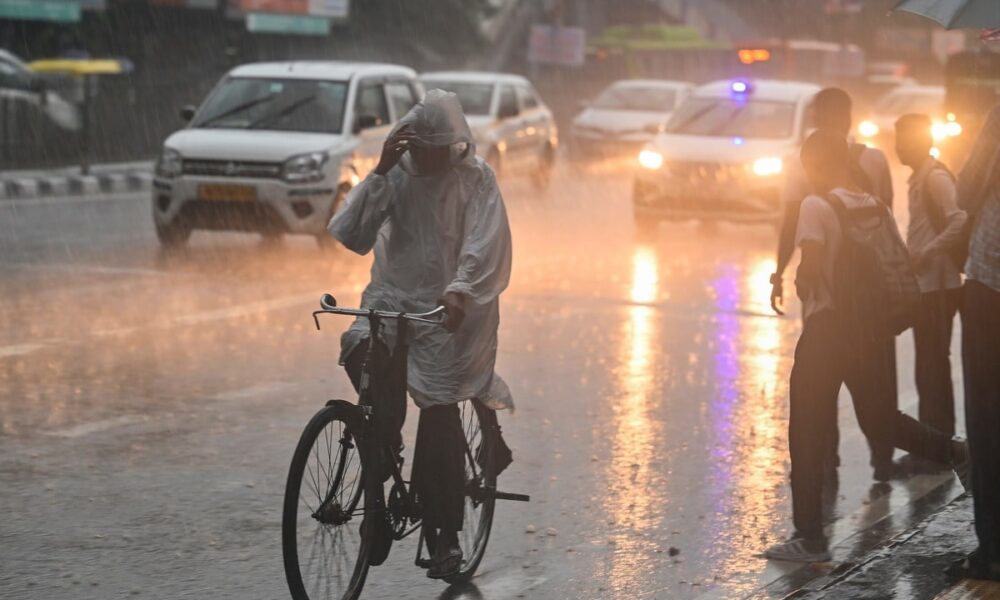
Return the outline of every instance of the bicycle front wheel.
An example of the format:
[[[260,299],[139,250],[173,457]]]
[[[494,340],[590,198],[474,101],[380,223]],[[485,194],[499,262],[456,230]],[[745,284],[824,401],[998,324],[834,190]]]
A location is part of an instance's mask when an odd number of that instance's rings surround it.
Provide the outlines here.
[[[321,409],[306,426],[293,456],[286,485],[282,524],[282,548],[287,581],[293,600],[356,600],[360,594],[368,573],[371,536],[362,525],[372,495],[364,493],[368,454],[365,440],[358,438],[364,423],[357,406],[344,401],[337,401]]]
[[[496,475],[494,468],[493,454],[495,450],[497,431],[497,419],[495,411],[476,400],[462,402],[461,415],[466,444],[465,475],[465,500],[463,529],[460,533],[460,541],[465,557],[459,573],[445,579],[449,584],[470,581],[484,557],[492,526],[495,505]]]

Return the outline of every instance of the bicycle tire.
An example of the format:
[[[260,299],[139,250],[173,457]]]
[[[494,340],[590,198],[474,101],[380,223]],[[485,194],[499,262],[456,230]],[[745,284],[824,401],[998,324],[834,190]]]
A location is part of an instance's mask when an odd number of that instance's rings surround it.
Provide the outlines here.
[[[465,520],[461,537],[464,537],[463,550],[467,553],[459,572],[444,579],[450,584],[467,582],[472,579],[483,559],[490,536],[495,509],[495,497],[490,493],[496,490],[497,477],[493,468],[493,455],[496,446],[497,422],[496,412],[476,400],[471,400],[464,403],[462,416],[466,439],[474,463],[483,462],[486,466],[478,469],[480,478],[479,491],[485,491],[485,495],[480,498],[479,510],[470,510],[470,505],[475,504],[467,482],[465,506]],[[466,417],[474,416],[481,435],[477,441],[474,432],[470,433]],[[478,468],[478,464],[472,466],[466,464],[467,476]],[[479,452],[484,453],[482,462],[474,460]],[[470,463],[470,456],[466,457],[466,463]],[[469,527],[476,527],[470,533]]]
[[[364,515],[371,514],[373,494],[369,474],[375,472],[369,462],[372,455],[368,441],[359,437],[364,430],[364,419],[357,405],[342,400],[331,402],[313,416],[303,431],[292,458],[286,484],[282,520],[282,552],[287,583],[293,600],[319,600],[319,596],[310,597],[299,556],[300,532],[299,512],[305,503],[307,509],[312,508],[302,497],[303,485],[312,482],[316,493],[323,493],[328,499],[310,515],[317,523],[316,532],[323,528],[323,532],[314,534],[310,550],[315,550],[316,538],[322,538],[318,544],[325,547],[327,533],[331,541],[351,535],[357,540],[358,548],[348,582],[335,581],[344,588],[333,596],[323,594],[323,600],[356,600],[362,591],[369,569],[369,556],[372,548],[371,529],[363,526],[364,518],[356,519],[354,513],[360,504]],[[325,523],[318,516],[341,485],[346,488],[352,459],[344,440],[356,449],[360,470],[354,483],[356,487],[347,491],[346,511],[336,502],[334,511],[344,522]],[[316,449],[320,437],[329,442],[333,436],[325,433],[334,422],[342,425],[343,436],[337,442],[344,451],[338,452],[337,467],[333,471],[332,449],[328,449],[328,470],[313,474],[311,465],[307,479],[306,469],[311,457],[317,457],[317,464],[322,465],[320,453]],[[323,492],[319,491],[323,475],[328,475]],[[344,529],[353,521],[358,531]]]

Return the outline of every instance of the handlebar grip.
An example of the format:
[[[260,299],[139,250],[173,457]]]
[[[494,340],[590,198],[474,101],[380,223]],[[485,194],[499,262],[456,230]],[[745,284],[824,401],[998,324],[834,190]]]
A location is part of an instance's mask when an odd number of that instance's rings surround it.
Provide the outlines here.
[[[334,296],[328,293],[325,293],[321,296],[320,303],[322,309],[327,310],[333,309],[337,307],[337,302]]]

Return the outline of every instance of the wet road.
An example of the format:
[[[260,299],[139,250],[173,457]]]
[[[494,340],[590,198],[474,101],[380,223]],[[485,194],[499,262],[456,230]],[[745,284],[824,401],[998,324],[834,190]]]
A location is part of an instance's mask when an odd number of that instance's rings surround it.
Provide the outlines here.
[[[335,363],[344,322],[328,321],[322,332],[315,331],[309,313],[324,290],[354,306],[367,279],[368,259],[340,251],[321,254],[311,239],[290,238],[280,247],[264,247],[252,235],[196,233],[184,254],[162,257],[155,242],[146,194],[27,202],[0,205],[0,572],[0,598],[286,598],[280,551],[280,508],[288,461],[303,425],[328,397],[349,397],[350,385]],[[651,242],[637,242],[631,226],[628,177],[607,166],[580,172],[562,167],[550,192],[539,194],[520,180],[504,183],[515,239],[515,277],[503,300],[498,369],[514,391],[518,410],[500,417],[517,462],[500,478],[501,489],[532,494],[531,504],[499,504],[492,539],[474,586],[456,590],[428,580],[412,566],[415,539],[398,543],[386,565],[372,569],[364,598],[720,598],[781,596],[812,573],[761,560],[755,554],[790,531],[787,477],[787,377],[799,325],[797,311],[782,319],[769,312],[767,275],[773,270],[774,231],[766,226],[670,224]],[[848,560],[877,534],[888,535],[959,492],[946,475],[922,475],[887,486],[872,486],[865,444],[843,397],[840,489],[831,496],[836,560]],[[899,341],[901,404],[913,412],[912,343],[907,336]],[[406,432],[411,442],[415,420],[412,406]]]

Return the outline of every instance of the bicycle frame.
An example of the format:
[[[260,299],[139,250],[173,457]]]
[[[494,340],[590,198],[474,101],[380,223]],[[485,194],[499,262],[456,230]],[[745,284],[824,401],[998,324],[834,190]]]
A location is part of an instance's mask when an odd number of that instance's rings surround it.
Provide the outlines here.
[[[414,314],[364,309],[338,308],[334,296],[325,293],[320,299],[321,309],[312,313],[316,327],[320,329],[319,314],[332,314],[367,318],[369,322],[369,343],[365,352],[358,392],[359,406],[363,416],[365,431],[360,433],[367,439],[373,439],[378,417],[374,407],[369,401],[373,372],[374,340],[378,340],[383,320],[397,320],[400,324],[400,335],[407,335],[407,322],[418,322],[436,325],[444,325],[444,318],[435,318],[444,314],[444,306],[427,312]],[[407,537],[422,527],[422,518],[415,496],[415,492],[402,475],[402,460],[395,460],[395,450],[386,443],[380,442],[372,445],[380,459],[391,466],[390,477],[393,481],[389,503],[401,502],[395,506],[387,505],[383,495],[375,500],[377,508],[398,522],[411,524],[392,528],[392,540],[398,541]],[[500,492],[495,487],[474,489],[476,501],[483,502],[483,493],[498,499],[527,502],[531,500],[528,495]],[[465,456],[473,471],[474,479],[478,481],[480,477],[474,452],[465,439],[464,448]],[[426,537],[421,530],[415,564],[425,569],[428,565],[422,557]]]

